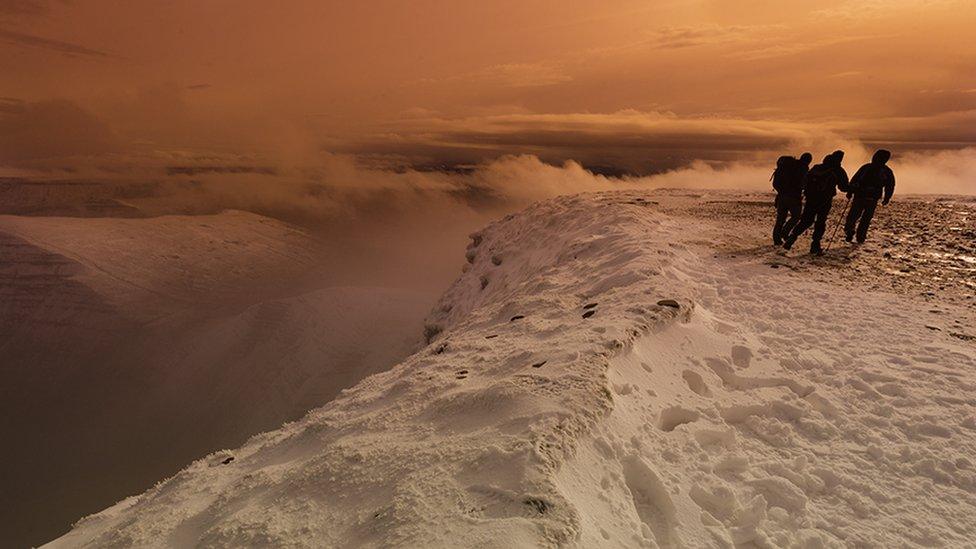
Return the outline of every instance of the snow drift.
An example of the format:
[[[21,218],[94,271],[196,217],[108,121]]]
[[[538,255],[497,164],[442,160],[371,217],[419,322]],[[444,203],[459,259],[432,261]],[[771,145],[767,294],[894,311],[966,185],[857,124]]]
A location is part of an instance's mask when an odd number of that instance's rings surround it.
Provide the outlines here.
[[[50,547],[181,546],[645,546],[678,547],[890,545],[958,545],[976,536],[974,377],[972,345],[925,328],[953,310],[926,311],[907,298],[830,286],[747,259],[716,255],[704,243],[723,233],[719,227],[667,216],[638,192],[619,192],[556,198],[499,221],[472,236],[466,270],[442,298],[426,322],[427,347],[391,370],[368,378],[301,420],[252,438],[242,448],[210,454],[150,490],[83,520]]]

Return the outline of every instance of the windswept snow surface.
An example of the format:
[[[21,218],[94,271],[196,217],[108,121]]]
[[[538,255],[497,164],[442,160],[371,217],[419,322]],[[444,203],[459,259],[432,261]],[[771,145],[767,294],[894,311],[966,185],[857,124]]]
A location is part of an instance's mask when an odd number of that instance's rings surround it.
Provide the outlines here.
[[[972,311],[950,303],[936,308],[910,296],[860,290],[856,285],[830,285],[797,269],[772,268],[755,255],[729,256],[708,246],[735,228],[670,216],[638,192],[617,192],[557,198],[506,218],[473,235],[468,268],[443,297],[427,323],[428,346],[392,370],[372,376],[299,421],[255,437],[239,449],[212,454],[150,490],[85,519],[50,547],[255,546],[324,547],[381,546],[523,547],[528,546],[725,547],[966,546],[976,539],[976,365],[973,343],[936,328],[951,320],[971,326]]]

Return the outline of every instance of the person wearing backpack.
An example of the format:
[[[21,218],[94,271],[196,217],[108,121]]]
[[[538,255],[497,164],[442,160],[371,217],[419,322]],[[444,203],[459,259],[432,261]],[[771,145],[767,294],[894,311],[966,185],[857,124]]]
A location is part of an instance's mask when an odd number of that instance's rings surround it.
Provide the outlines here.
[[[845,154],[843,150],[835,150],[830,156],[834,157],[834,161],[831,162],[830,166],[836,176],[837,182],[837,188],[846,193],[850,191],[850,185],[848,175],[846,171],[841,165]]]
[[[846,172],[841,165],[843,151],[835,151],[824,158],[822,163],[815,166],[808,171],[804,180],[804,190],[805,202],[800,220],[783,242],[783,248],[790,250],[797,239],[812,225],[814,227],[811,244],[810,253],[816,255],[822,255],[823,251],[821,241],[826,229],[827,219],[838,188],[843,192],[849,191]]]
[[[773,241],[776,246],[781,245],[784,237],[789,234],[800,218],[802,211],[803,181],[812,160],[812,154],[805,152],[797,159],[791,156],[782,156],[778,159],[776,168],[771,177],[774,189],[778,192],[775,200],[776,218],[773,230]]]
[[[851,181],[851,189],[848,195],[854,195],[850,210],[845,223],[845,236],[847,242],[852,242],[856,233],[857,243],[863,243],[866,239],[868,230],[879,200],[882,200],[882,205],[888,204],[894,192],[895,180],[892,170],[886,164],[891,156],[890,151],[880,149],[875,152],[870,163],[864,164],[855,174]]]

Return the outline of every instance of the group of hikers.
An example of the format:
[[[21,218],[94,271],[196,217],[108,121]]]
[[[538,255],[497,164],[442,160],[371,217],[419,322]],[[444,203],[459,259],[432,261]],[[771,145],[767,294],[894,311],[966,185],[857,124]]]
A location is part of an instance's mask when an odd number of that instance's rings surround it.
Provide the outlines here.
[[[800,235],[813,226],[810,254],[823,255],[822,240],[826,231],[827,220],[834,197],[839,190],[847,195],[849,208],[844,225],[845,241],[863,243],[866,239],[868,230],[879,200],[884,205],[888,204],[894,192],[895,180],[892,170],[886,165],[891,156],[889,151],[882,149],[875,152],[871,162],[863,165],[850,180],[842,165],[844,153],[841,149],[827,155],[820,164],[809,167],[813,157],[811,153],[804,153],[798,158],[787,156],[780,157],[771,179],[776,193],[776,219],[773,231],[773,242],[790,250]]]

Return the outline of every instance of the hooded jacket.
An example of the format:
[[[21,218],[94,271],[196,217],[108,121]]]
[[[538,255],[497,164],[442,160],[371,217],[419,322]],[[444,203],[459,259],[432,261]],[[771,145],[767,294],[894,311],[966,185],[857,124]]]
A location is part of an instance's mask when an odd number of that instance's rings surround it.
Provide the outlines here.
[[[858,169],[851,181],[851,189],[857,198],[877,200],[883,197],[885,202],[889,201],[893,194],[895,185],[895,178],[892,171],[886,164],[891,154],[884,150],[879,150],[875,154],[871,162],[864,165]]]

